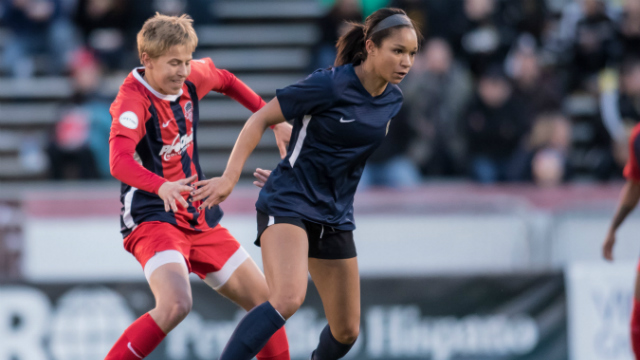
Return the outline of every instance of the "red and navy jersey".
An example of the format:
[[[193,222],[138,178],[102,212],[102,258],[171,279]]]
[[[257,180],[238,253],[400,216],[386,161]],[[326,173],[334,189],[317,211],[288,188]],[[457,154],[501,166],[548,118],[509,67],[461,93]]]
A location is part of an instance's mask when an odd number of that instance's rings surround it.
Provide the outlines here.
[[[629,141],[629,154],[628,161],[624,169],[624,176],[629,180],[640,182],[640,165],[638,161],[640,160],[640,124],[636,124],[633,129]]]
[[[199,101],[211,90],[226,94],[241,102],[252,111],[259,109],[264,103],[260,97],[254,93],[232,74],[225,70],[217,69],[210,58],[191,61],[191,71],[178,95],[164,95],[153,89],[144,79],[144,68],[137,68],[126,78],[110,108],[112,123],[110,138],[113,153],[114,138],[121,139],[125,137],[135,141],[135,160],[145,168],[140,170],[156,179],[164,178],[168,181],[175,181],[197,175],[197,181],[205,179],[199,163],[197,144],[197,128],[199,120]],[[114,163],[111,171],[122,182],[121,191],[121,233],[126,237],[137,225],[147,221],[158,221],[170,223],[182,228],[200,231],[212,229],[217,225],[223,214],[222,210],[217,206],[201,211],[196,210],[201,202],[189,203],[189,207],[185,209],[178,205],[179,212],[175,213],[165,211],[163,200],[156,194],[158,187],[137,188],[131,185],[136,181],[126,181],[126,171],[118,171],[123,176],[117,176],[113,171]],[[189,194],[184,194],[186,200]]]

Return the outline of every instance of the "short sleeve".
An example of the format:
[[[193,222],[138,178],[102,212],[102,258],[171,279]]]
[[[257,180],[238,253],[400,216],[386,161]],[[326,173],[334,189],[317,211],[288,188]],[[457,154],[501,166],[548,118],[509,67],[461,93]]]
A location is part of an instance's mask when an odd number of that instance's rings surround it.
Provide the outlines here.
[[[640,182],[640,167],[638,163],[638,159],[640,158],[640,137],[638,136],[640,132],[640,125],[636,125],[629,140],[629,154],[628,161],[624,168],[623,174],[626,179],[635,181]]]
[[[110,112],[112,119],[110,140],[117,136],[124,136],[133,139],[137,144],[146,133],[145,124],[147,119],[150,115],[144,100],[140,95],[131,90],[127,91],[121,90],[110,108]]]
[[[307,115],[312,115],[320,113],[332,107],[334,100],[333,80],[327,70],[320,70],[312,74],[304,80],[297,83],[276,91],[276,96],[280,105],[282,113],[287,120],[290,120]]]

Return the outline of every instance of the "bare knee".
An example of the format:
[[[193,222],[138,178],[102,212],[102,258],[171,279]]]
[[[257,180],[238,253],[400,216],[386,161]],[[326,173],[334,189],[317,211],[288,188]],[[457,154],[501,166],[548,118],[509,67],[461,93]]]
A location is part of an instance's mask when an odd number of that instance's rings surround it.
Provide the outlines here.
[[[286,319],[290,318],[300,307],[304,301],[305,297],[304,293],[297,294],[295,293],[287,293],[283,294],[277,294],[273,296],[270,300],[270,302],[275,309]]]
[[[162,304],[158,308],[163,314],[166,322],[168,326],[174,327],[182,321],[188,315],[191,310],[192,306],[192,298],[189,296],[185,296],[170,300]]]
[[[352,344],[358,339],[359,333],[360,328],[358,322],[353,324],[347,324],[343,327],[331,328],[332,334],[337,341],[343,344]]]

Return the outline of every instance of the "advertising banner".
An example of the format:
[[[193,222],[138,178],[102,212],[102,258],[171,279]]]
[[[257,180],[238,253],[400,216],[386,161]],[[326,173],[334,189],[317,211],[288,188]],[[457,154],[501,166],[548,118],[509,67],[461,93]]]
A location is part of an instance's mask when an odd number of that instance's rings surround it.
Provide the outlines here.
[[[433,277],[367,278],[362,280],[362,320],[360,337],[346,359],[458,360],[521,359],[564,360],[568,358],[565,291],[562,273],[547,274]],[[138,317],[154,306],[154,300],[145,282],[126,283],[0,284],[0,360],[101,360],[125,328]],[[193,282],[193,311],[147,359],[196,360],[217,358],[244,312],[200,282]],[[326,323],[318,294],[311,282],[304,306],[286,323],[292,359],[306,360],[317,344],[319,334]]]
[[[633,299],[633,289],[636,273],[636,265],[630,262],[608,264],[600,262],[596,263],[589,262],[571,265],[567,272],[567,291],[569,312],[570,346],[571,360],[634,360],[630,345],[630,321]]]

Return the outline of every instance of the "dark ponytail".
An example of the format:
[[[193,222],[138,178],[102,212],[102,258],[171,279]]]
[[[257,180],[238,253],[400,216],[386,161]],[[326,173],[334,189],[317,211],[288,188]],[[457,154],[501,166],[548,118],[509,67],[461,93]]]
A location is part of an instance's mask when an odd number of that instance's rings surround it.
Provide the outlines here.
[[[364,60],[365,56],[365,25],[359,23],[349,22],[350,29],[338,39],[336,46],[337,50],[337,55],[333,66],[339,66],[351,63],[359,63]]]
[[[367,54],[365,46],[367,40],[372,40],[376,46],[380,46],[383,39],[389,36],[394,29],[409,26],[405,25],[396,26],[375,32],[374,34],[369,34],[372,29],[383,20],[390,16],[398,14],[407,15],[403,10],[396,8],[382,8],[367,17],[364,24],[349,22],[350,28],[346,33],[339,38],[336,45],[337,51],[337,55],[333,66],[341,66],[347,64],[359,65],[367,58]],[[415,30],[419,40],[421,39],[421,35],[416,24],[412,21],[413,29]]]

